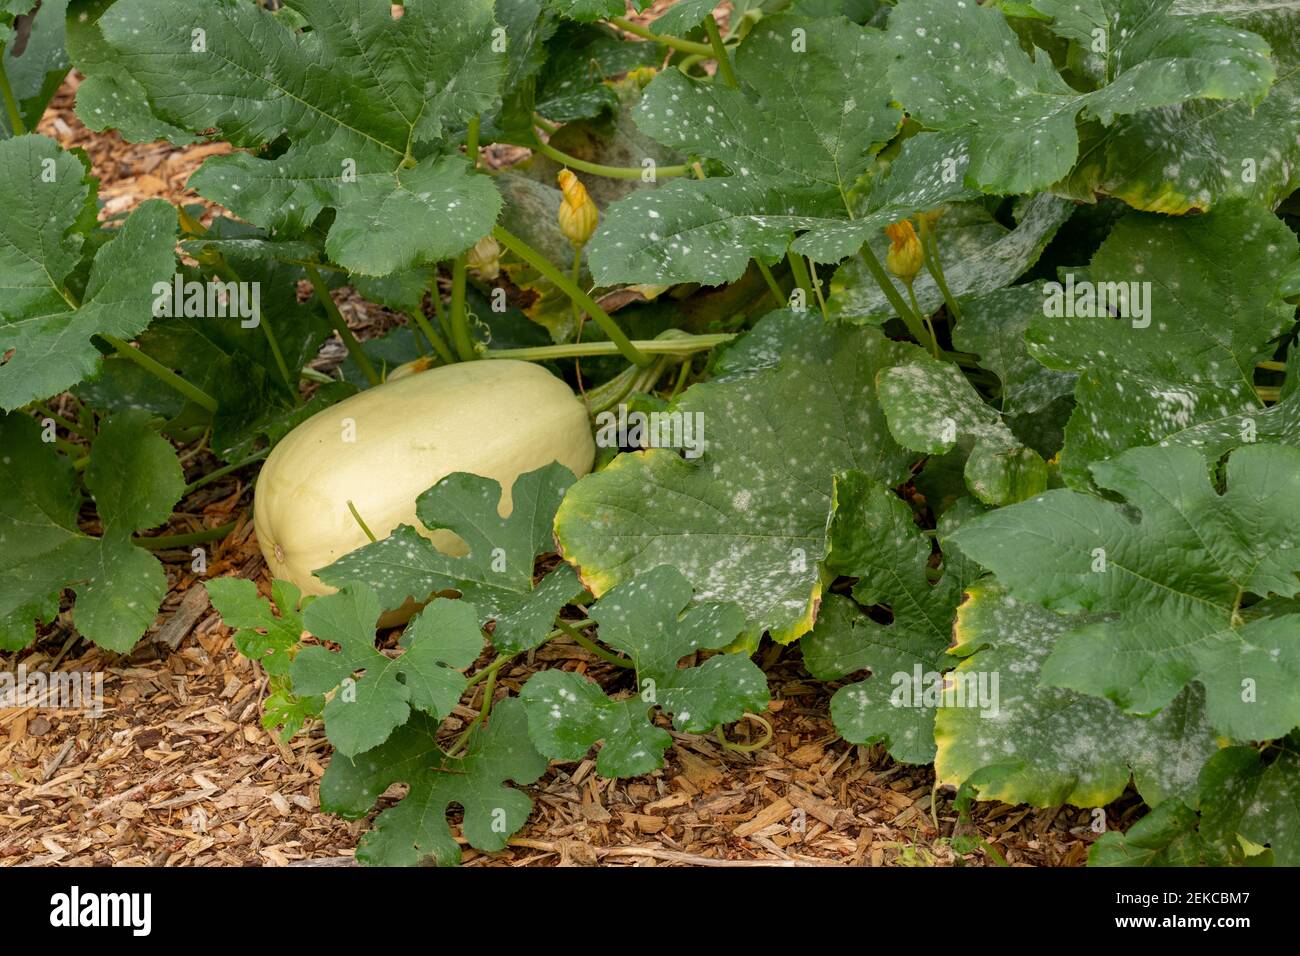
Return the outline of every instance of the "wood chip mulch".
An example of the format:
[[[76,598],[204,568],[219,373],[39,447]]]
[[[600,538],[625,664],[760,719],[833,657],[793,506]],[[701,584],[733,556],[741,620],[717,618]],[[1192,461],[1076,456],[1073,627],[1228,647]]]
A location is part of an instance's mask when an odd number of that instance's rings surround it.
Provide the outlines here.
[[[347,865],[367,821],[349,822],[318,811],[318,784],[331,752],[318,725],[283,745],[259,726],[266,676],[235,650],[228,630],[211,607],[187,552],[162,554],[172,586],[156,625],[131,655],[119,656],[97,649],[75,635],[67,609],[29,651],[0,658],[10,668],[103,672],[105,682],[103,715],[29,709],[0,711],[0,865]],[[1080,865],[1094,836],[1087,810],[976,804],[972,823],[960,824],[949,792],[934,793],[932,770],[895,764],[879,747],[851,746],[838,738],[829,719],[829,688],[806,677],[796,648],[768,647],[759,654],[772,682],[772,742],[751,754],[725,750],[715,738],[678,735],[662,772],[625,782],[597,778],[593,760],[554,765],[530,792],[536,806],[531,820],[503,853],[487,856],[466,847],[465,865],[864,865],[998,865],[991,851],[957,854],[952,836],[977,833],[1011,865]],[[70,78],[40,128],[66,146],[86,147],[101,179],[105,218],[125,212],[147,198],[194,201],[184,182],[203,159],[228,147],[203,145],[177,149],[164,144],[127,144],[114,134],[90,134],[71,111],[75,77]],[[192,495],[168,534],[215,527],[247,513],[252,498],[244,478],[232,475]],[[247,517],[239,529],[209,551],[207,577],[236,573],[270,587]],[[568,666],[605,678],[611,669],[574,645],[554,643],[501,673],[497,691],[517,690],[538,666]],[[394,319],[353,296],[344,312],[361,329]],[[748,722],[727,731],[738,744],[754,738],[762,729]],[[1110,814],[1133,815],[1140,805],[1131,797]],[[470,699],[450,721],[467,720],[479,703]],[[187,469],[191,479],[205,470],[201,460]],[[402,792],[397,786],[380,803],[384,807]]]

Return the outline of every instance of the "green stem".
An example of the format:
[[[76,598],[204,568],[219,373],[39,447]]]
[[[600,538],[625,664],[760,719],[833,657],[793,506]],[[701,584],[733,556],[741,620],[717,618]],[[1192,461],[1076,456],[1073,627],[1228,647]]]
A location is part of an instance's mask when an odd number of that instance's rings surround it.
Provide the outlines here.
[[[744,716],[757,722],[764,727],[764,737],[755,743],[747,744],[737,744],[727,739],[721,724],[715,728],[715,736],[724,749],[735,752],[744,753],[754,752],[763,748],[771,741],[774,735],[774,729],[771,723],[764,718],[756,714],[746,713]]]
[[[771,269],[759,258],[755,258],[755,262],[776,303],[778,308],[783,307],[787,304],[786,299],[775,279]]]
[[[810,283],[812,287],[824,320],[829,321],[829,316],[826,302],[822,290],[822,283],[816,271],[816,265],[810,258],[808,262],[810,273]]]
[[[640,180],[645,172],[643,167],[632,167],[612,166],[590,162],[564,153],[545,142],[540,137],[536,137],[534,149],[561,165],[606,178],[625,180]],[[654,171],[656,178],[670,178],[688,175],[691,171],[689,165],[682,165],[655,167]]]
[[[431,294],[431,299],[436,317],[444,337],[444,341],[453,339],[450,322],[447,313],[447,308],[442,298],[438,280],[439,276],[438,266],[436,264],[432,267]]]
[[[503,227],[499,225],[494,227],[493,234],[500,244],[509,249],[543,275],[580,307],[604,330],[610,341],[616,345],[619,352],[632,363],[643,367],[649,365],[652,359],[637,348],[612,318],[590,297],[542,255]]]
[[[314,382],[320,384],[331,384],[336,382],[337,380],[315,369],[305,365],[300,372],[301,379]]]
[[[724,43],[716,20],[711,13],[705,18],[705,28],[710,40],[711,47],[718,66],[718,71],[726,85],[733,89],[738,89],[739,85],[730,60],[729,55]]]
[[[26,134],[27,130],[9,81],[4,65],[5,44],[0,42],[0,98],[3,98],[5,108],[14,136],[20,136]]]
[[[489,349],[482,356],[488,359],[510,359],[530,361],[540,361],[621,354],[627,354],[620,345],[612,341],[590,342],[508,349]],[[660,355],[688,355],[714,348],[734,339],[736,335],[732,333],[715,333],[709,334],[684,336],[680,338],[627,341],[628,345],[647,356]]]
[[[421,332],[429,342],[445,365],[454,363],[455,359],[446,341],[432,326],[423,312],[422,307],[417,306],[411,317]],[[440,292],[438,288],[436,266],[430,286],[430,297],[436,303],[435,312],[441,309]]]
[[[188,399],[211,413],[215,413],[218,407],[216,399],[198,387],[187,381],[139,349],[111,334],[101,333],[100,337],[111,346],[119,356],[133,362]]]
[[[315,265],[304,266],[308,278],[318,298],[325,310],[329,323],[339,335],[352,358],[364,375],[372,387],[380,384],[380,379],[375,369],[356,338],[348,327],[319,272]]]
[[[920,316],[929,336],[932,354],[937,360],[940,356],[940,351],[933,324],[929,315],[922,310],[914,293],[914,285],[912,281],[905,282],[911,306],[915,313]]]
[[[486,671],[486,681],[483,691],[483,700],[480,711],[466,727],[448,752],[448,756],[454,756],[460,753],[466,745],[471,734],[475,727],[485,722],[491,711],[499,665],[509,658],[500,657]]]
[[[349,499],[347,502],[348,509],[354,519],[368,539],[372,544],[377,542],[377,538],[368,526],[360,514],[353,501]]]
[[[946,281],[938,251],[937,240],[922,218],[921,223],[921,239],[925,265],[940,291],[949,314],[954,322],[961,320],[961,313]]]
[[[277,367],[285,383],[296,399],[301,403],[301,395],[298,389],[298,379],[291,374],[279,344],[270,325],[259,311],[257,321],[267,341]],[[228,282],[241,283],[240,276],[219,253],[214,258],[213,270]]]
[[[602,660],[620,668],[630,668],[634,666],[631,661],[606,650],[584,635],[568,622],[557,618],[557,627],[568,637],[585,650]]]
[[[1275,361],[1266,361],[1258,363],[1256,367],[1262,370],[1278,372],[1287,372],[1287,367],[1286,363]]]
[[[467,255],[463,254],[456,257],[453,263],[450,315],[453,342],[459,361],[471,361],[477,358],[469,325],[466,300],[467,278]]]
[[[186,486],[182,493],[182,498],[232,473],[266,458],[269,453],[269,449],[258,452],[244,459],[222,467],[202,476]]]
[[[224,539],[238,527],[239,522],[235,521],[218,527],[198,532],[168,536],[152,537],[133,537],[133,543],[147,550],[167,550],[186,547]]]
[[[466,304],[468,268],[466,251],[454,259],[453,264],[450,313],[451,337],[456,353],[461,361],[472,361],[478,357],[470,330]],[[466,153],[472,169],[477,169],[479,157],[479,143],[481,123],[480,117],[476,114],[469,122],[466,138]]]
[[[62,427],[65,431],[87,440],[92,440],[92,434],[80,426],[66,419],[52,410],[46,403],[33,403],[32,408],[40,414],[54,421],[58,427]]]
[[[623,17],[610,17],[609,23],[628,33],[686,53],[699,54],[709,58],[714,54],[711,46],[674,37],[656,34],[646,28]]]
[[[797,287],[803,290],[809,299],[813,296],[810,277],[802,256],[790,250],[787,257]]]
[[[581,275],[583,247],[580,245],[575,246],[574,258],[571,269],[571,280],[575,287],[579,286],[581,281]],[[575,302],[571,305],[576,328],[580,331],[582,323],[582,311]]]
[[[924,326],[919,317],[902,298],[880,262],[868,244],[864,243],[861,249],[861,254],[865,265],[895,311],[918,343],[925,344],[927,338]]]
[[[668,400],[670,403],[676,400],[685,387],[691,371],[692,365],[690,358],[682,362],[677,379]]]

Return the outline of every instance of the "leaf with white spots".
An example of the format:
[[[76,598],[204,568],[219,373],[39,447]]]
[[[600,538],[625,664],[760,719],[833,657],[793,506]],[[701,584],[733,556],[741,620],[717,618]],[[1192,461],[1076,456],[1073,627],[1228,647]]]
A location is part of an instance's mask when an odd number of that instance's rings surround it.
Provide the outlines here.
[[[440,865],[456,865],[462,854],[446,818],[453,805],[464,810],[463,835],[470,846],[489,853],[504,849],[509,838],[527,822],[533,803],[523,791],[504,785],[508,779],[523,787],[536,781],[547,768],[547,759],[536,752],[529,739],[523,705],[515,699],[504,699],[495,706],[486,725],[473,729],[464,752],[454,757],[444,752],[436,742],[437,721],[417,713],[378,747],[351,758],[337,752],[320,782],[321,809],[352,819],[365,817],[391,784],[406,783],[410,788],[401,801],[379,813],[371,830],[362,837],[355,854],[360,863],[376,866],[416,866],[430,857]]]
[[[1151,807],[1170,797],[1193,798],[1202,766],[1219,748],[1204,711],[1204,693],[1196,684],[1183,690],[1169,706],[1153,717],[1130,716],[1108,701],[1041,682],[1042,665],[1064,635],[1084,623],[1081,617],[1062,615],[1012,597],[991,577],[967,588],[968,596],[957,612],[953,653],[964,660],[949,676],[954,686],[993,688],[993,707],[946,706],[939,709],[935,724],[936,772],[941,783],[959,786],[978,772],[980,799],[1047,807],[1066,803],[1086,807],[1104,806],[1121,796],[1132,777],[1139,792]]]
[[[409,599],[421,601],[442,590],[455,589],[480,612],[480,623],[495,622],[491,640],[500,652],[517,653],[540,645],[548,637],[559,610],[585,590],[570,565],[561,564],[533,585],[534,559],[555,549],[551,528],[558,506],[575,479],[571,472],[558,462],[518,477],[511,491],[512,511],[503,519],[498,512],[503,490],[495,480],[464,473],[448,475],[419,497],[416,514],[429,530],[450,529],[468,546],[469,554],[457,557],[445,554],[412,527],[403,525],[386,538],[352,552],[316,574],[324,583],[338,587],[357,581],[374,590],[385,609],[396,609]]]
[[[879,398],[895,440],[905,447],[930,455],[943,455],[957,447],[970,454],[964,471],[968,488],[984,504],[1001,505],[1025,500],[1047,489],[1047,465],[1036,452],[1023,446],[1005,423],[1001,414],[985,402],[956,365],[937,360],[915,347],[909,361],[881,371],[877,383]]]
[[[1041,281],[995,291],[961,303],[961,318],[953,332],[954,347],[978,355],[981,367],[997,375],[1002,385],[998,404],[1003,414],[1010,417],[1040,412],[1058,399],[1073,393],[1077,375],[1048,369],[1031,356],[1023,336],[1033,320],[1042,315],[1043,297]]]
[[[792,641],[811,628],[822,589],[818,565],[824,554],[834,474],[854,469],[891,485],[906,477],[913,457],[890,438],[874,387],[877,372],[906,358],[910,347],[888,341],[875,330],[831,326],[805,312],[806,330],[787,347],[779,364],[735,378],[693,385],[673,407],[704,441],[703,455],[691,459],[665,447],[619,456],[607,469],[581,479],[568,493],[556,516],[556,534],[565,557],[579,568],[583,582],[597,596],[637,573],[666,563],[680,569],[692,583],[699,599],[739,604],[748,619],[747,638],[755,643],[765,630],[782,643]],[[788,315],[775,312],[753,334]]]
[[[635,671],[635,684],[629,696],[612,699],[584,675],[549,669],[531,677],[521,692],[534,744],[546,755],[561,760],[581,760],[597,742],[604,741],[596,761],[597,772],[608,777],[633,777],[659,769],[672,737],[654,724],[651,715],[656,708],[670,717],[679,732],[702,733],[765,709],[769,698],[766,676],[744,653],[720,653],[695,666],[680,668],[679,661],[700,652],[725,648],[745,629],[745,615],[734,604],[692,603],[692,586],[676,569],[662,565],[614,588],[592,607],[590,617],[597,622],[600,641],[627,655]]]
[[[150,425],[149,413],[125,410],[102,425],[85,472],[85,481],[97,505],[104,533],[98,538],[84,534],[77,525],[80,500],[73,465],[42,439],[41,429],[34,420],[14,412],[0,418],[0,645],[13,650],[29,645],[35,636],[35,621],[49,622],[58,612],[60,593],[66,586],[78,596],[72,622],[78,632],[100,646],[122,654],[130,650],[154,621],[168,586],[166,575],[158,559],[132,542],[133,533],[165,522],[184,488],[184,478],[173,448]]]
[[[1081,93],[1065,82],[1043,51],[1026,52],[1000,11],[968,0],[899,0],[886,27],[895,53],[888,75],[895,98],[923,127],[965,135],[972,158],[968,180],[987,193],[1018,194],[1046,189],[1069,174],[1079,155],[1077,124],[1081,116],[1109,124],[1115,117],[1196,100],[1261,102],[1276,74],[1267,43],[1255,34],[1208,22],[1193,24],[1165,13],[1173,0],[1094,0],[1068,8],[1066,0],[1039,1],[1065,16],[1064,32],[1094,38],[1082,19],[1099,19],[1104,42],[1095,89]],[[1093,16],[1078,16],[1080,8]]]
[[[975,519],[957,531],[953,540],[969,557],[995,573],[1012,597],[1062,613],[1089,612],[1098,616],[1062,635],[1041,669],[1044,683],[1110,699],[1131,714],[1150,714],[1167,707],[1192,680],[1204,686],[1209,720],[1217,731],[1237,740],[1261,740],[1283,735],[1300,723],[1300,615],[1260,601],[1273,595],[1285,598],[1300,594],[1300,528],[1284,517],[1300,513],[1300,448],[1255,444],[1233,452],[1226,467],[1226,492],[1219,494],[1209,477],[1209,462],[1190,448],[1138,448],[1091,467],[1096,485],[1128,501],[1126,506],[1090,494],[1060,489]]]
[[[493,0],[408,0],[396,18],[388,4],[300,0],[291,5],[311,28],[299,31],[257,4],[227,0],[197,5],[179,0],[119,0],[97,22],[111,56],[105,67],[144,91],[151,114],[161,123],[198,135],[215,135],[246,151],[212,157],[191,177],[190,186],[248,221],[291,235],[304,231],[327,208],[336,213],[325,244],[330,257],[352,272],[378,275],[457,255],[491,230],[501,200],[489,178],[474,174],[463,157],[449,153],[446,139],[477,113],[490,113],[499,102],[499,86],[508,66],[508,54],[494,47]],[[139,101],[125,96],[97,100],[103,126],[138,122]],[[263,154],[270,143],[288,144],[272,158]]]
[[[1294,735],[1263,751],[1252,746],[1226,747],[1211,757],[1200,773],[1197,792],[1185,801],[1175,799],[1164,802],[1125,833],[1109,832],[1096,842],[1089,854],[1089,866],[1193,866],[1266,865],[1293,867],[1300,864],[1300,766],[1296,748],[1300,740]]]
[[[936,240],[946,280],[952,294],[959,297],[984,295],[1005,288],[1030,269],[1038,260],[1047,245],[1075,211],[1071,203],[1045,193],[1024,201],[1018,208],[1017,226],[1009,230],[978,205],[950,206],[936,227]],[[860,258],[854,257],[839,268],[830,282],[829,311],[834,318],[861,324],[882,324],[896,313]],[[931,315],[943,305],[942,292],[926,270],[914,279],[914,290],[922,310]],[[889,242],[879,226],[868,237],[879,260],[884,263]],[[904,300],[907,294],[901,283],[894,282]],[[928,208],[923,203],[914,208]]]
[[[1261,104],[1200,99],[1118,118],[1110,128],[1092,124],[1084,128],[1081,160],[1064,185],[1057,188],[1089,202],[1098,194],[1118,197],[1138,209],[1168,214],[1209,210],[1228,198],[1244,197],[1271,208],[1300,186],[1300,4],[1273,0],[1237,0],[1229,5],[1214,0],[1177,0],[1170,9],[1173,28],[1190,39],[1205,23],[1226,22],[1236,29],[1260,35],[1269,43],[1278,78]]]
[[[414,619],[401,637],[402,654],[389,657],[375,648],[376,623],[382,613],[376,595],[366,587],[354,585],[339,592],[314,600],[303,614],[303,626],[320,641],[339,645],[336,652],[319,645],[304,648],[293,658],[289,671],[295,695],[310,697],[333,693],[323,709],[326,736],[341,754],[352,757],[380,745],[417,710],[440,719],[452,712],[468,682],[459,669],[467,667],[480,655],[484,644],[475,609],[464,602],[436,599]]]
[[[1032,354],[1051,369],[1081,373],[1076,390],[1077,406],[1067,428],[1061,473],[1072,486],[1086,487],[1089,464],[1135,446],[1193,440],[1183,434],[1202,424],[1265,416],[1265,407],[1253,388],[1255,363],[1273,357],[1273,340],[1291,326],[1295,312],[1280,295],[1281,278],[1300,258],[1300,245],[1286,225],[1258,205],[1231,200],[1205,216],[1177,219],[1147,214],[1129,214],[1116,225],[1095,256],[1084,280],[1070,278],[1044,287],[1043,315],[1032,322],[1025,336]],[[1238,440],[1244,444],[1250,436],[1242,430]]]
[[[919,765],[934,760],[934,723],[938,700],[931,700],[951,662],[946,656],[954,615],[971,570],[959,560],[932,583],[929,568],[933,550],[929,539],[916,524],[909,507],[886,487],[856,472],[836,476],[830,550],[825,562],[830,573],[858,578],[850,598],[829,594],[813,630],[800,641],[807,670],[820,680],[837,680],[860,670],[870,670],[870,678],[838,688],[831,701],[831,714],[838,732],[851,743],[883,742],[894,759]],[[864,614],[859,606],[887,608],[893,618],[885,625]],[[951,512],[944,518],[955,527],[956,516]]]
[[[634,282],[659,284],[692,281],[717,285],[741,277],[751,257],[779,258],[797,233],[847,227],[849,235],[817,249],[817,257],[831,262],[851,252],[870,228],[880,228],[899,214],[879,214],[867,224],[849,224],[857,208],[852,195],[876,152],[897,133],[903,114],[892,102],[882,76],[888,57],[881,32],[842,20],[782,16],[763,19],[737,50],[735,68],[741,89],[690,79],[677,70],[664,71],[647,87],[634,115],[640,128],[659,142],[679,152],[715,160],[728,168],[730,175],[703,181],[675,180],[655,189],[643,189],[611,207],[590,248],[591,267],[598,283]]]

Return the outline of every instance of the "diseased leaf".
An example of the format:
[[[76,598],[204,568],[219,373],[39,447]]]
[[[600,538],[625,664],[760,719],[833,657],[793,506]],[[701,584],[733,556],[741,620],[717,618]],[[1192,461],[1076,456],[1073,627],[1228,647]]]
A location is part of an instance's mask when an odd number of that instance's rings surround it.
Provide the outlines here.
[[[1152,215],[1129,215],[1119,222],[1100,248],[1082,281],[1067,280],[1045,288],[1044,315],[1032,322],[1026,336],[1031,353],[1050,368],[1081,373],[1076,390],[1078,405],[1067,429],[1061,471],[1071,486],[1086,486],[1089,463],[1105,459],[1131,446],[1178,442],[1181,433],[1196,426],[1241,416],[1262,417],[1266,411],[1253,386],[1255,365],[1273,354],[1272,341],[1293,323],[1294,311],[1278,293],[1282,276],[1300,257],[1300,244],[1285,225],[1259,206],[1232,200],[1205,216],[1182,220]]]
[[[969,688],[983,681],[994,688],[994,708],[942,707],[935,720],[936,773],[941,783],[958,785],[978,774],[980,799],[1047,807],[1065,803],[1087,807],[1104,806],[1121,796],[1132,777],[1146,802],[1154,807],[1170,797],[1195,801],[1201,767],[1219,748],[1204,711],[1204,692],[1191,685],[1154,718],[1129,716],[1111,702],[1042,683],[1042,665],[1064,635],[1086,623],[1080,617],[1057,614],[1011,596],[992,577],[967,587],[968,597],[958,610],[953,653],[964,659],[948,679]]]
[[[906,476],[911,457],[890,438],[874,389],[876,373],[908,356],[910,347],[890,342],[873,330],[829,326],[806,313],[804,333],[787,347],[778,366],[691,387],[673,407],[704,441],[703,455],[690,460],[665,447],[619,456],[609,467],[576,483],[557,512],[555,530],[565,558],[580,568],[583,583],[597,596],[642,571],[667,563],[682,571],[695,588],[697,599],[738,603],[748,619],[747,638],[755,642],[766,629],[777,641],[790,642],[811,628],[823,587],[817,565],[824,553],[834,474],[854,469],[891,485]],[[783,318],[782,312],[761,321],[755,334]]]
[[[1060,228],[1069,220],[1074,210],[1070,203],[1049,195],[1038,195],[1020,205],[1017,227],[1008,231],[980,206],[954,206],[939,222],[936,231],[939,256],[951,293],[958,297],[987,295],[1008,286],[1032,267]],[[830,284],[829,312],[837,319],[864,324],[881,324],[896,313],[858,256],[838,268]],[[914,292],[923,311],[931,315],[944,304],[941,292],[929,273],[924,271],[914,279]],[[888,241],[879,227],[868,236],[879,261],[885,262]],[[906,301],[906,291],[896,282],[896,288]]]
[[[504,699],[495,706],[486,726],[473,729],[466,750],[455,758],[444,753],[436,742],[437,722],[417,712],[382,745],[350,759],[342,753],[335,754],[321,781],[321,808],[355,820],[365,816],[388,787],[400,781],[409,784],[409,792],[399,803],[382,811],[357,847],[356,856],[361,863],[378,866],[412,866],[432,857],[440,866],[459,863],[461,852],[445,817],[454,805],[464,810],[463,834],[471,846],[490,853],[504,848],[510,836],[525,824],[533,806],[527,794],[503,784],[509,779],[522,786],[535,782],[547,768],[547,759],[536,752],[529,738],[523,704],[515,699]]]
[[[1076,374],[1048,369],[1033,358],[1023,337],[1031,322],[1043,315],[1043,283],[1035,282],[1004,289],[964,301],[960,305],[962,315],[953,332],[954,347],[978,355],[981,367],[995,373],[1002,382],[1000,409],[1005,416],[1027,415],[1040,412],[1060,397],[1073,394]]]
[[[1239,857],[1240,837],[1271,849],[1275,865],[1289,867],[1300,865],[1300,758],[1292,748],[1293,735],[1269,763],[1262,760],[1260,751],[1253,747],[1226,748],[1214,756],[1201,774],[1201,834],[1207,844],[1217,848],[1222,856],[1212,862],[1220,865]]]
[[[932,551],[929,538],[917,527],[908,506],[884,486],[859,473],[850,472],[836,477],[827,567],[830,572],[857,578],[852,599],[828,594],[814,629],[800,641],[806,668],[820,680],[837,680],[864,669],[872,672],[870,678],[838,688],[831,701],[831,714],[838,732],[851,743],[883,742],[894,759],[907,763],[928,763],[934,759],[934,720],[940,701],[931,699],[951,661],[946,658],[954,616],[969,570],[959,561],[932,584],[927,573]],[[855,603],[868,607],[882,605],[892,611],[892,622],[884,626],[863,614]]]
[[[1270,0],[1176,0],[1170,8],[1171,28],[1191,43],[1201,34],[1203,24],[1227,23],[1233,28],[1261,35],[1270,45],[1278,77],[1263,103],[1228,103],[1204,98],[1118,118],[1110,128],[1091,123],[1084,128],[1080,162],[1065,183],[1056,187],[1074,197],[1091,202],[1098,194],[1115,196],[1141,210],[1170,214],[1209,210],[1229,198],[1244,197],[1271,208],[1300,186],[1300,5]]]
[[[1091,468],[1097,485],[1128,500],[1127,508],[1093,495],[1061,489],[981,517],[958,530],[954,541],[968,556],[994,572],[1013,597],[1065,613],[1086,611],[1101,616],[1062,635],[1042,668],[1043,682],[1110,699],[1132,714],[1151,714],[1166,707],[1191,680],[1204,685],[1210,721],[1217,731],[1237,740],[1266,740],[1286,733],[1300,723],[1300,616],[1281,608],[1247,618],[1241,611],[1255,598],[1300,594],[1300,529],[1277,516],[1300,513],[1300,449],[1256,444],[1236,450],[1226,466],[1227,491],[1220,495],[1208,479],[1209,464],[1189,448],[1137,448]]]
[[[374,590],[385,610],[400,607],[408,598],[423,602],[430,594],[454,588],[480,613],[480,623],[495,622],[491,641],[500,652],[517,653],[540,645],[549,634],[559,610],[585,590],[571,567],[562,563],[533,586],[534,559],[555,549],[551,528],[559,504],[575,477],[564,465],[556,463],[518,477],[511,491],[512,511],[506,519],[498,515],[502,487],[494,480],[462,473],[447,476],[418,498],[417,513],[428,529],[449,529],[470,547],[466,557],[446,556],[411,527],[403,525],[387,538],[350,553],[316,575],[329,586],[340,586],[361,581]]]
[[[440,719],[447,716],[459,700],[468,681],[458,670],[469,666],[483,650],[483,640],[475,609],[466,603],[441,599],[434,601],[415,618],[401,637],[402,654],[392,659],[374,647],[375,629],[382,610],[374,592],[356,584],[310,603],[303,616],[304,627],[321,641],[340,645],[337,653],[320,646],[305,647],[294,657],[290,669],[293,691],[300,696],[324,695],[339,688],[323,709],[326,735],[340,753],[352,757],[381,744],[417,710]]]
[[[894,95],[912,117],[928,128],[962,134],[970,145],[969,181],[987,193],[1017,194],[1046,189],[1069,174],[1080,153],[1076,124],[1081,114],[1109,125],[1113,118],[1196,99],[1261,102],[1276,76],[1267,43],[1255,34],[1207,22],[1192,24],[1166,14],[1172,0],[1092,0],[1077,4],[1044,0],[1035,6],[1062,13],[1065,35],[1093,38],[1088,24],[1101,17],[1107,31],[1097,89],[1082,93],[1066,83],[1043,52],[1027,53],[1000,11],[970,3],[953,4],[947,0],[901,0],[890,15],[887,31],[893,42],[889,79]]]
[[[163,201],[150,200],[140,205],[109,242],[96,251],[83,292],[75,296],[70,286],[95,223],[95,194],[82,161],[43,136],[28,135],[0,141],[0,195],[5,196],[6,214],[0,221],[0,356],[12,349],[14,354],[0,366],[0,408],[11,410],[70,388],[94,370],[99,353],[90,340],[94,334],[111,334],[129,341],[151,323],[155,281],[169,281],[174,272],[175,211]]]
[[[490,231],[501,202],[489,178],[473,174],[463,157],[447,154],[444,140],[474,115],[494,110],[508,57],[493,50],[493,0],[410,0],[396,19],[385,4],[297,0],[291,5],[312,29],[298,32],[258,4],[229,0],[195,5],[174,0],[119,0],[98,21],[116,73],[126,75],[143,90],[155,118],[196,135],[212,130],[233,145],[257,151],[278,140],[289,145],[273,158],[245,152],[209,158],[190,181],[195,190],[250,222],[295,236],[327,209],[336,211],[325,245],[330,258],[354,273],[382,274],[457,255]],[[99,100],[107,125],[139,120],[132,105],[118,118],[115,98]]]
[[[611,208],[590,249],[591,268],[598,284],[700,282],[711,286],[739,279],[751,258],[779,259],[798,233],[795,249],[821,262],[833,262],[853,253],[875,231],[918,210],[966,195],[959,178],[911,176],[894,178],[894,186],[860,216],[854,193],[878,150],[897,133],[903,117],[881,79],[889,56],[882,33],[844,20],[782,16],[763,19],[739,48],[734,65],[741,89],[691,80],[675,69],[662,72],[647,88],[635,114],[641,129],[669,148],[722,162],[731,175],[702,181],[674,180],[653,190],[641,190]],[[945,144],[925,139],[912,147],[925,153],[915,168],[922,170]],[[806,39],[806,51],[791,56],[793,31]],[[871,78],[877,85],[864,88],[863,78]]]
[[[1179,799],[1166,801],[1136,823],[1127,833],[1107,832],[1089,849],[1089,866],[1127,867],[1150,866],[1198,866],[1203,860],[1203,846],[1196,828],[1197,814]]]
[[[723,648],[732,643],[746,625],[743,613],[735,605],[705,603],[691,606],[692,586],[676,569],[662,565],[614,588],[593,606],[589,616],[598,623],[600,640],[627,655],[635,669],[636,683],[631,697],[611,699],[584,675],[556,670],[543,671],[530,678],[522,692],[532,740],[545,755],[562,760],[581,760],[595,743],[604,741],[595,763],[598,774],[611,777],[637,776],[661,768],[671,735],[654,725],[650,715],[655,707],[671,717],[676,730],[698,734],[740,719],[746,711],[761,712],[769,701],[766,676],[747,656],[737,653],[721,653],[696,666],[679,668],[679,660],[699,652]]]
[[[911,360],[880,371],[877,383],[879,398],[895,440],[905,447],[931,455],[942,455],[958,447],[970,453],[964,470],[968,488],[985,504],[1001,505],[1025,500],[1047,489],[1047,466],[1036,452],[1022,446],[997,412],[983,400],[956,365],[934,359],[920,349],[913,349]]]

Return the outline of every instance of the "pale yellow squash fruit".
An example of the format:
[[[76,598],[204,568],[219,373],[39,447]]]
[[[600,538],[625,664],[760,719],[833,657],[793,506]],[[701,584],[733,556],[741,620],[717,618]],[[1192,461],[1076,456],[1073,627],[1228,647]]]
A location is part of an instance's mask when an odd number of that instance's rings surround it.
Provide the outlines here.
[[[295,429],[276,446],[259,475],[255,495],[255,528],[260,547],[273,577],[289,580],[311,596],[333,592],[312,574],[369,542],[348,507],[349,500],[376,537],[383,538],[401,524],[412,525],[447,554],[465,554],[465,544],[450,531],[427,531],[416,517],[416,498],[440,479],[457,471],[495,479],[504,488],[501,515],[510,513],[510,490],[517,476],[558,461],[580,476],[590,471],[595,451],[587,410],[565,384],[539,365],[511,360],[481,360],[436,368],[383,384],[322,411]],[[388,623],[396,623],[415,608],[410,604],[402,615],[388,615]]]

